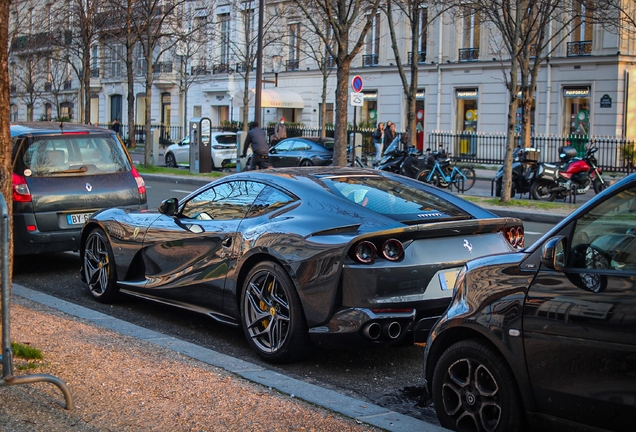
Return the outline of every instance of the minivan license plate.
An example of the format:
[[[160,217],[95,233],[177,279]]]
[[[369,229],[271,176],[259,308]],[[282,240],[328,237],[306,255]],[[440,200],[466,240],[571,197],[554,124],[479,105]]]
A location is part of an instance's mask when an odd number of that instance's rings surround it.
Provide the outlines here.
[[[81,214],[73,214],[67,215],[67,221],[68,225],[73,225],[84,224],[85,221],[89,219],[92,214],[93,213],[83,213]]]

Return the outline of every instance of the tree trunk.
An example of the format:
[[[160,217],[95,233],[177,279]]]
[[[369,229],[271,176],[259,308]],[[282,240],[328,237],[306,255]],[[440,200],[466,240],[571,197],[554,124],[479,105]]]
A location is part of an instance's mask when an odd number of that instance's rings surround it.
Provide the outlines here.
[[[12,220],[12,182],[11,175],[12,171],[10,127],[9,116],[10,99],[8,65],[8,51],[6,48],[8,45],[9,1],[4,0],[0,2],[0,46],[5,47],[5,49],[0,50],[0,158],[0,189],[8,208],[9,221]],[[9,243],[7,253],[8,259],[8,280],[10,285],[12,278],[12,262],[13,252],[12,229],[9,229]],[[3,278],[7,275],[3,275],[0,269],[0,274]]]

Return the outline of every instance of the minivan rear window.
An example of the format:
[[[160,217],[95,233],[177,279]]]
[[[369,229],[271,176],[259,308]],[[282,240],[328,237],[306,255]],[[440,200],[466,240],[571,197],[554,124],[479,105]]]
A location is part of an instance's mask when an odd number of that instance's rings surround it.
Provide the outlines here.
[[[22,157],[22,171],[33,177],[43,177],[65,175],[92,175],[107,174],[130,170],[130,164],[120,142],[112,135],[84,134],[80,135],[68,135],[33,137]]]

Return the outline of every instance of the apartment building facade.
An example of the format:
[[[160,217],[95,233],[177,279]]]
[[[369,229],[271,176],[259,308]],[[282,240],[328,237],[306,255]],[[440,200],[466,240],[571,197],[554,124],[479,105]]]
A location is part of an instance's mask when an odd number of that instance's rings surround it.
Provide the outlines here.
[[[427,30],[419,36],[417,53],[409,52],[409,29],[402,19],[397,29],[401,61],[405,63],[415,54],[418,63],[417,122],[423,137],[435,131],[501,133],[506,131],[508,93],[504,83],[507,63],[497,52],[493,28],[477,14],[460,17],[450,13],[429,20],[429,9],[421,8],[419,18],[421,26]],[[534,133],[554,135],[583,134],[636,139],[636,70],[633,64],[636,44],[629,31],[606,28],[590,20],[581,24],[556,46],[539,72],[532,123]],[[162,52],[155,65],[152,99],[148,102],[142,78],[147,67],[141,51],[135,53],[135,124],[145,123],[145,103],[151,103],[151,124],[184,125],[189,117],[209,117],[214,125],[227,121],[243,121],[246,65],[254,59],[237,53],[242,41],[255,36],[258,2],[215,3],[198,0],[183,4],[188,11],[189,22],[207,22],[210,26],[186,55],[183,49]],[[321,60],[309,54],[306,48],[310,25],[301,13],[281,13],[281,2],[268,2],[266,17],[271,26],[268,35],[270,39],[264,50],[262,117],[264,122],[276,122],[280,117],[312,127],[319,127],[321,114],[323,75],[320,70]],[[33,62],[32,51],[43,48],[23,41],[46,38],[12,14],[14,27],[10,59],[11,99],[11,121],[48,119],[65,116],[78,121],[79,86],[74,67],[67,66],[54,73],[33,74],[33,80],[21,78]],[[389,35],[386,17],[378,12],[361,51],[352,64],[351,76],[359,75],[363,80],[364,105],[356,109],[356,123],[369,125],[392,120],[400,130],[406,127],[406,101]],[[116,118],[126,120],[127,91],[123,47],[99,36],[91,46],[90,119],[92,124],[108,125]],[[334,115],[346,115],[350,122],[354,121],[354,107],[342,114],[334,112],[336,69],[332,67],[327,82],[327,123],[333,123]],[[253,94],[256,74],[254,62],[247,90]],[[46,11],[47,3],[43,0],[39,6]],[[38,13],[36,5],[27,11]],[[251,107],[248,116],[251,121],[254,112]],[[30,92],[38,89],[36,99]],[[328,59],[327,66],[336,66]]]

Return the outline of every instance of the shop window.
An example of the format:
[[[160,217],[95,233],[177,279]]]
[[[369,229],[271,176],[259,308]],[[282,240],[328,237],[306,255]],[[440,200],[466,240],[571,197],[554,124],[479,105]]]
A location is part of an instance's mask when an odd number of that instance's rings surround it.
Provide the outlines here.
[[[369,91],[367,92],[363,92],[364,96],[364,104],[360,110],[360,114],[359,123],[360,127],[376,128],[378,120],[377,115],[377,91]]]
[[[564,104],[564,116],[563,120],[564,124],[564,134],[569,137],[569,144],[577,149],[578,156],[581,157],[585,155],[585,147],[588,141],[588,137],[590,130],[590,118],[591,110],[590,87],[578,87],[574,88],[564,88]]]
[[[466,134],[459,140],[458,147],[454,149],[454,153],[458,155],[468,155],[475,156],[477,153],[477,139],[472,135],[478,131],[478,89],[458,89],[456,92],[457,114],[457,131]]]

